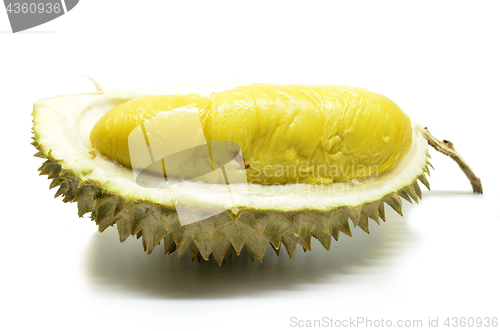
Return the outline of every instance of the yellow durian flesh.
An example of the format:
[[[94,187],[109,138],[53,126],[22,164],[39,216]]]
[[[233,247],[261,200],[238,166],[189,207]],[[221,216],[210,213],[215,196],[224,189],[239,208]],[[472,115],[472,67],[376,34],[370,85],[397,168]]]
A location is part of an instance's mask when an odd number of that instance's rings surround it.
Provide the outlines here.
[[[412,144],[412,130],[410,120],[395,103],[383,96],[363,89],[349,87],[254,84],[211,94],[208,98],[195,94],[179,95],[145,96],[128,101],[111,109],[100,118],[91,131],[90,140],[100,153],[126,166],[131,167],[128,146],[128,135],[134,128],[162,112],[174,111],[188,105],[194,105],[198,110],[206,141],[231,141],[237,143],[241,148],[247,169],[247,177],[250,182],[263,184],[286,183],[324,183],[339,182],[385,172],[396,167]]]
[[[92,144],[100,153],[117,162],[131,169],[131,162],[129,152],[128,138],[131,131],[143,122],[155,117],[158,113],[171,110],[188,105],[194,105],[200,108],[204,108],[209,106],[209,100],[197,94],[186,94],[188,95],[146,96],[136,98],[112,108],[103,115],[94,126],[90,134],[90,139]]]

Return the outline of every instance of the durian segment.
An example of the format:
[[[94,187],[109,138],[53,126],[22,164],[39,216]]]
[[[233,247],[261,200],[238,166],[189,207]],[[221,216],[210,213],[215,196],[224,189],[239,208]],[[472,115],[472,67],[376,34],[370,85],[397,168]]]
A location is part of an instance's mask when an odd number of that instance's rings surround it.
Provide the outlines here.
[[[232,141],[240,146],[247,166],[247,177],[250,182],[258,184],[293,183],[326,183],[339,182],[385,172],[395,167],[401,160],[412,144],[412,129],[409,119],[394,102],[379,94],[358,88],[337,86],[315,86],[255,84],[213,93],[207,98],[197,94],[179,95],[145,96],[123,103],[106,112],[93,127],[90,138],[93,145],[104,155],[130,168],[129,135],[135,127],[141,126],[166,112],[180,112],[186,105],[195,105],[198,110],[205,135],[208,141]],[[153,134],[161,136],[170,134],[159,129]],[[168,145],[169,139],[163,139],[164,143]]]
[[[298,244],[305,250],[311,250],[311,239],[315,238],[329,251],[332,238],[338,240],[340,232],[352,237],[350,223],[354,227],[358,226],[369,234],[369,218],[379,225],[379,219],[385,220],[384,203],[402,215],[402,202],[399,196],[404,192],[410,196],[409,191],[421,192],[416,178],[411,184],[376,201],[353,207],[346,206],[325,212],[310,210],[289,212],[247,210],[235,213],[227,211],[200,222],[181,226],[175,209],[148,202],[127,200],[107,192],[94,183],[84,182],[75,177],[71,172],[63,169],[58,162],[49,157],[39,169],[41,175],[49,175],[52,179],[51,188],[60,187],[55,196],[63,195],[63,202],[77,202],[79,217],[89,212],[101,232],[115,224],[118,230],[120,241],[124,241],[132,235],[142,239],[144,250],[150,253],[163,241],[165,254],[170,254],[176,251],[180,260],[189,252],[192,260],[209,260],[211,255],[219,265],[228,260],[235,251],[238,256],[244,248],[249,257],[262,262],[268,245],[273,247],[278,256],[283,246],[292,259]],[[43,158],[45,154],[35,140],[32,144],[41,151],[35,155]],[[422,173],[418,179],[422,181],[427,181]],[[419,198],[418,194],[414,196],[417,203]]]
[[[402,215],[402,204],[400,196],[405,194],[412,199],[421,195],[416,179],[428,186],[424,172],[428,173],[427,142],[416,127],[413,131],[412,145],[399,164],[393,169],[378,176],[359,180],[325,185],[291,184],[273,186],[249,185],[249,194],[235,197],[237,207],[198,223],[181,226],[173,206],[173,199],[168,188],[150,190],[137,186],[131,170],[95,153],[91,147],[89,135],[92,128],[100,117],[110,109],[132,99],[154,93],[147,91],[105,91],[101,93],[56,97],[39,101],[35,104],[33,115],[35,140],[33,144],[39,151],[34,155],[47,159],[39,170],[52,179],[50,188],[57,188],[56,196],[62,196],[64,202],[77,202],[79,216],[90,213],[101,231],[116,225],[122,242],[132,235],[142,239],[145,250],[150,253],[163,239],[165,253],[177,252],[180,259],[187,254],[194,260],[209,259],[211,255],[219,264],[231,257],[234,250],[238,255],[244,249],[250,257],[262,261],[268,244],[279,254],[282,246],[292,258],[298,243],[305,250],[311,249],[311,238],[317,238],[325,248],[329,249],[332,237],[337,240],[340,232],[351,236],[351,226],[360,226],[364,231],[369,232],[368,219],[385,220],[384,204],[388,204]],[[191,86],[185,89],[177,87],[154,91],[157,95],[188,94],[197,93],[205,97],[218,90],[205,86],[198,88]],[[218,200],[217,188],[193,184],[192,191],[199,192],[192,197],[201,204]],[[227,86],[218,89],[227,90]]]

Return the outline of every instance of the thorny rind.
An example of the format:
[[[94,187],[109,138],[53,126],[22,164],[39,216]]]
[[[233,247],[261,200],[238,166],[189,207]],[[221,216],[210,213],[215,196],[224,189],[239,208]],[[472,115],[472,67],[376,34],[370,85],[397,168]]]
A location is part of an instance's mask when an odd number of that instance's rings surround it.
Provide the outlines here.
[[[305,210],[294,212],[262,211],[258,210],[226,211],[203,221],[181,226],[175,209],[145,201],[127,200],[100,187],[98,183],[80,180],[74,173],[66,169],[41,148],[34,137],[33,145],[39,150],[34,156],[47,159],[39,169],[41,175],[47,175],[51,180],[50,189],[59,187],[54,197],[63,196],[63,202],[77,202],[79,217],[91,212],[91,219],[95,221],[101,232],[113,225],[117,226],[120,241],[124,241],[130,236],[142,237],[143,248],[149,255],[163,239],[165,255],[176,251],[180,260],[189,250],[192,260],[209,260],[211,255],[219,265],[232,256],[234,250],[238,256],[244,247],[252,262],[256,257],[261,263],[269,244],[279,256],[282,244],[292,259],[298,243],[304,251],[311,250],[311,238],[315,238],[329,251],[332,237],[337,241],[341,232],[352,237],[349,221],[369,234],[368,219],[372,219],[379,225],[381,219],[385,222],[384,202],[402,216],[402,202],[401,197],[410,202],[419,200],[422,196],[417,179],[429,189],[425,173],[429,173],[428,162],[416,180],[411,184],[376,201],[353,207],[346,206],[327,211]]]

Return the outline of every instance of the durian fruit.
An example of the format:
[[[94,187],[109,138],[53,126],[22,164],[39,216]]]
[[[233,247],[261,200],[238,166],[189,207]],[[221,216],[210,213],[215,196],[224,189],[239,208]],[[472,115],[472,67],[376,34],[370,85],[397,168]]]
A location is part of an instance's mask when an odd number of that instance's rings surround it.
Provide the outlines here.
[[[419,200],[422,196],[418,181],[429,187],[426,177],[429,172],[428,143],[454,158],[466,172],[477,192],[481,192],[480,183],[454,150],[451,143],[441,143],[426,130],[414,125],[395,103],[383,96],[363,89],[349,87],[253,84],[241,86],[229,84],[181,85],[157,90],[106,90],[96,83],[97,93],[61,96],[40,100],[34,104],[33,117],[34,146],[39,150],[34,156],[46,159],[38,171],[52,180],[50,189],[58,187],[55,197],[63,196],[63,202],[77,202],[79,217],[89,213],[101,231],[116,224],[121,242],[132,236],[142,239],[144,249],[149,253],[163,240],[165,254],[177,251],[180,260],[189,250],[192,260],[209,260],[211,255],[219,265],[228,259],[234,251],[239,255],[243,248],[251,259],[262,261],[269,244],[279,255],[282,245],[292,259],[298,243],[305,251],[310,249],[313,236],[328,250],[332,239],[338,240],[340,233],[352,236],[350,223],[369,233],[369,221],[385,221],[385,204],[402,215],[402,198],[410,202]],[[129,153],[133,130],[170,116],[180,124],[158,129],[156,133],[160,140],[175,133],[180,145],[189,140],[206,141],[209,147],[215,141],[228,141],[238,144],[245,167],[238,170],[244,172],[249,183],[232,185],[229,200],[226,182],[184,181],[186,189],[176,191],[169,185],[152,187],[140,184]],[[183,226],[175,204],[182,200],[196,211],[216,210],[212,216]],[[187,114],[199,118],[202,129],[194,139],[181,118]],[[166,182],[174,175],[165,171],[165,164],[158,168]],[[213,156],[207,162],[215,169]],[[185,166],[198,167],[193,161]]]

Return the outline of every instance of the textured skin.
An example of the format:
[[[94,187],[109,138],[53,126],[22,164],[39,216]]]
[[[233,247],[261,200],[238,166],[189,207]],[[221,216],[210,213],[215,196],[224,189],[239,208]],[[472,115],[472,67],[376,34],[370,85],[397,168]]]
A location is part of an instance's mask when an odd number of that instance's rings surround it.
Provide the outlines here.
[[[93,144],[101,153],[130,168],[130,159],[128,152],[128,135],[133,128],[163,111],[177,111],[172,109],[194,103],[199,108],[200,118],[207,141],[231,141],[240,145],[247,167],[247,177],[250,182],[267,184],[296,182],[303,183],[323,183],[340,182],[390,170],[398,164],[412,144],[412,130],[410,120],[395,103],[382,95],[358,88],[333,86],[274,85],[255,84],[212,94],[207,98],[193,94],[185,96],[147,96],[135,99],[111,109],[96,124],[90,137]]]
[[[243,247],[251,259],[257,258],[261,263],[269,244],[279,255],[282,245],[292,259],[298,243],[305,250],[310,250],[312,237],[316,238],[329,251],[332,237],[338,241],[339,232],[352,236],[348,220],[369,234],[368,219],[372,219],[379,225],[379,219],[385,220],[384,203],[388,205],[402,216],[402,206],[401,197],[411,202],[421,198],[421,192],[416,179],[411,185],[389,194],[377,201],[358,206],[347,206],[331,210],[327,212],[313,211],[284,212],[247,210],[227,211],[205,220],[181,227],[176,213],[173,209],[153,203],[124,199],[101,188],[99,183],[82,181],[50,156],[50,151],[44,151],[34,138],[33,144],[38,150],[35,156],[46,159],[39,169],[41,175],[47,175],[51,180],[50,189],[58,187],[55,197],[62,196],[64,202],[78,202],[78,216],[82,217],[87,213],[91,213],[91,217],[99,227],[99,231],[104,231],[108,227],[116,225],[122,243],[130,236],[142,237],[143,249],[149,253],[163,240],[166,255],[176,251],[181,260],[189,250],[192,260],[209,260],[211,255],[220,266],[235,252],[239,255]],[[429,189],[424,172],[430,173],[426,165],[418,179]]]

